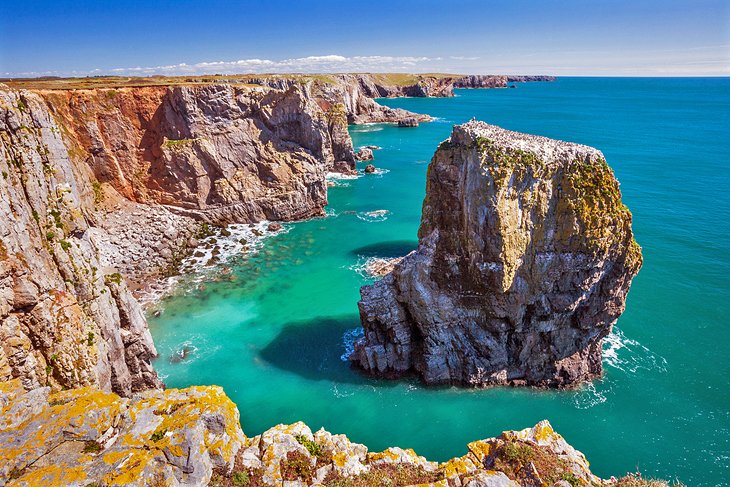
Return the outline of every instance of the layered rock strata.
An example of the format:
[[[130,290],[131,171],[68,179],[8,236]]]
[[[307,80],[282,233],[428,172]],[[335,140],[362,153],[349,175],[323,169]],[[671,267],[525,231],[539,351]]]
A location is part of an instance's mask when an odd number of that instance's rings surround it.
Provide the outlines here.
[[[496,437],[469,443],[466,455],[440,463],[430,461],[411,450],[393,447],[381,452],[370,452],[365,445],[353,443],[344,435],[334,435],[322,429],[314,432],[303,423],[276,426],[255,437],[247,438],[240,426],[238,410],[219,387],[196,387],[139,393],[128,399],[89,388],[51,393],[48,387],[25,391],[18,380],[0,384],[0,487],[33,487],[41,485],[62,485],[67,487],[154,486],[203,486],[250,485],[275,487],[391,485],[395,487],[418,484],[423,486],[500,487],[548,485],[593,486],[622,485],[615,480],[605,481],[593,475],[583,454],[573,448],[545,421],[521,431],[507,431]]]
[[[361,289],[360,313],[365,336],[357,345],[351,360],[370,373],[391,378],[415,372],[427,383],[478,386],[500,384],[566,387],[601,375],[601,343],[623,310],[630,283],[642,264],[641,250],[632,235],[630,211],[622,204],[618,182],[599,150],[585,146],[512,132],[476,120],[454,128],[451,138],[440,145],[429,166],[418,249],[405,257],[386,278]]]

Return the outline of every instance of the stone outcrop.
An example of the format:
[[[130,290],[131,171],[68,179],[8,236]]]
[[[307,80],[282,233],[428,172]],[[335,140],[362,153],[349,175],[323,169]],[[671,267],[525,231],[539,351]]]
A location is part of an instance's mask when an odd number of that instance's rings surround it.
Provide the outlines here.
[[[54,390],[88,385],[123,395],[161,385],[149,362],[156,353],[143,313],[127,287],[127,281],[136,288],[168,273],[195,244],[205,221],[217,225],[268,220],[296,220],[324,214],[327,171],[354,171],[354,153],[347,129],[348,115],[342,105],[332,105],[314,82],[282,85],[280,89],[238,84],[178,85],[86,90],[14,90],[0,85],[0,170],[0,381],[19,376],[28,388],[49,384]]]
[[[478,386],[500,384],[566,387],[601,375],[601,342],[624,309],[630,283],[642,264],[641,250],[632,236],[630,211],[622,204],[618,182],[599,151],[590,147],[507,131],[478,121],[454,127],[451,137],[440,145],[429,166],[418,249],[410,254],[384,279],[361,289],[360,313],[365,335],[350,358],[366,372],[391,378],[415,372],[427,383]]]
[[[507,87],[508,80],[507,76],[491,75],[468,75],[454,81],[454,87],[459,88],[503,88]]]
[[[466,454],[441,463],[430,461],[411,450],[393,447],[381,452],[370,452],[365,445],[353,443],[344,435],[334,435],[322,429],[314,432],[305,424],[278,425],[255,437],[247,438],[240,426],[238,410],[219,387],[196,387],[139,393],[128,399],[89,388],[51,393],[47,386],[26,392],[18,380],[0,384],[0,487],[33,487],[41,485],[62,485],[67,487],[158,486],[176,487],[246,485],[277,487],[407,485],[426,485],[434,487],[591,486],[622,485],[620,481],[601,479],[592,474],[585,456],[570,446],[546,421],[520,431],[506,431],[497,437],[473,442],[468,445]]]

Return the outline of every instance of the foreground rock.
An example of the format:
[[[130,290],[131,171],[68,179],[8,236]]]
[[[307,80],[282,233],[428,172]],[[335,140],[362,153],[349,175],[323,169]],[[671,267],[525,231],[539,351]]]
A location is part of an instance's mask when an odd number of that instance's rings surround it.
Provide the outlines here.
[[[502,487],[543,485],[570,486],[624,485],[619,481],[605,481],[593,475],[584,456],[573,448],[545,421],[522,431],[507,431],[498,437],[469,443],[466,455],[439,464],[419,456],[412,450],[392,447],[382,452],[369,452],[366,446],[352,442],[344,435],[334,435],[322,429],[314,433],[303,423],[275,426],[257,437],[247,438],[241,429],[238,410],[218,386],[144,392],[129,399],[87,388],[51,393],[47,386],[26,392],[17,379],[0,385],[0,486],[29,487],[48,485],[72,487],[146,486],[216,486],[239,485],[268,486],[401,486],[412,485],[480,487]]]
[[[450,139],[441,144],[430,164],[417,251],[411,253],[384,279],[361,289],[360,314],[366,336],[357,345],[351,359],[367,372],[391,378],[415,372],[427,383],[478,386],[502,384],[566,387],[601,375],[601,343],[623,310],[630,283],[642,264],[641,251],[631,232],[631,213],[622,203],[618,183],[598,149],[512,132],[476,121],[455,127]]]

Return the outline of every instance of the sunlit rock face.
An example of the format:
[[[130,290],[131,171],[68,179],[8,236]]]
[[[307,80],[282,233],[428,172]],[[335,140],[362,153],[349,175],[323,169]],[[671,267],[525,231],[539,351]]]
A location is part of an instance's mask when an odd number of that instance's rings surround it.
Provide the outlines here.
[[[254,437],[246,437],[240,425],[239,411],[219,386],[147,391],[125,398],[90,387],[53,393],[48,386],[26,391],[18,379],[0,385],[0,484],[16,487],[57,486],[115,486],[144,487],[162,485],[173,487],[248,485],[275,487],[285,486],[392,485],[470,486],[509,487],[541,485],[613,485],[593,475],[583,454],[573,448],[545,421],[524,430],[503,432],[500,436],[469,443],[464,450],[465,454],[442,463],[430,461],[411,449],[391,447],[381,452],[370,452],[365,445],[352,442],[344,434],[333,434],[323,429],[314,432],[304,423],[280,424]]]
[[[619,184],[600,151],[591,147],[512,132],[482,122],[474,121],[455,127],[450,138],[439,146],[429,166],[418,247],[382,280],[361,289],[360,314],[366,336],[357,344],[352,360],[368,373],[392,378],[415,372],[427,383],[478,386],[506,384],[566,387],[601,375],[601,342],[623,311],[631,281],[642,265],[641,251],[631,231],[631,212],[622,204]]]

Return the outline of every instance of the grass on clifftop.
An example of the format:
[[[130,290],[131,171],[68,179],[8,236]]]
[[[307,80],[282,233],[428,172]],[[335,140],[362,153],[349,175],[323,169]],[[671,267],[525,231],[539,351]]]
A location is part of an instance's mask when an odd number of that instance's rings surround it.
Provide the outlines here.
[[[168,86],[225,83],[232,83],[250,86],[258,86],[250,81],[269,78],[294,79],[302,82],[312,80],[327,83],[335,83],[335,78],[333,74],[236,74],[226,75],[220,74],[181,76],[163,76],[159,75],[146,77],[108,76],[83,77],[75,78],[42,77],[36,78],[0,78],[0,82],[5,84],[14,89],[45,90],[58,90],[114,88]],[[424,77],[442,78],[447,77],[458,77],[458,75],[439,73],[414,74],[398,73],[367,73],[377,82],[385,85],[406,86],[415,84]]]

